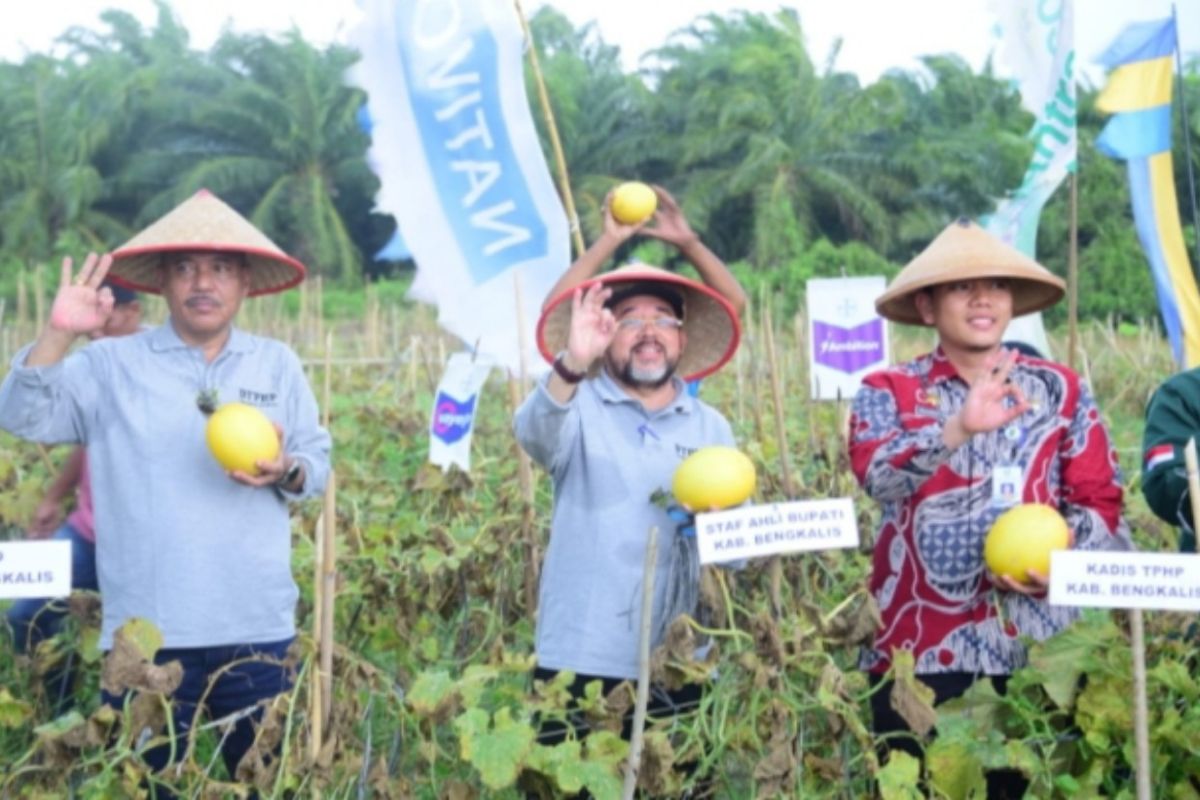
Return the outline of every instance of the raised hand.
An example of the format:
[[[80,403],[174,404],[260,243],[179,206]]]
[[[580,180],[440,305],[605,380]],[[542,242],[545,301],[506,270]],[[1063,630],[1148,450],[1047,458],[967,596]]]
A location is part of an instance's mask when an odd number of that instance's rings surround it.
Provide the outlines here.
[[[611,205],[615,190],[613,189],[606,194],[603,205],[603,235],[612,240],[614,249],[616,245],[628,239],[636,233],[643,230],[649,220],[633,224],[622,223],[613,216],[611,209]]]
[[[681,249],[697,241],[699,237],[690,226],[677,202],[661,185],[651,185],[658,198],[656,213],[651,217],[655,225],[642,228],[640,232],[645,235],[671,244]]]
[[[567,348],[568,367],[583,372],[605,352],[616,333],[616,323],[611,311],[603,305],[612,296],[612,290],[599,284],[593,284],[585,289],[581,287],[575,290],[572,299],[572,313]]]
[[[968,435],[996,430],[1018,417],[1031,407],[1018,386],[1009,380],[1009,375],[1017,357],[1016,351],[1002,349],[986,361],[983,372],[972,382],[962,408],[959,413],[959,420],[964,433]]]
[[[111,265],[111,255],[98,256],[94,253],[89,253],[79,273],[73,277],[72,258],[63,258],[60,282],[50,313],[49,327],[58,332],[75,336],[89,334],[103,329],[111,314],[114,302],[111,291],[101,285]]]

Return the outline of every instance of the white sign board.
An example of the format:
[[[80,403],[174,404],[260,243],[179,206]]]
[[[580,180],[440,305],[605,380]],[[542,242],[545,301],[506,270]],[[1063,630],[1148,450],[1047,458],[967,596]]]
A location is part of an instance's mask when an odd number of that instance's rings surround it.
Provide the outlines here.
[[[0,542],[0,598],[45,598],[68,596],[71,592],[71,541],[26,541]]]
[[[1060,550],[1052,552],[1049,603],[1056,605],[1113,608],[1200,611],[1200,555],[1152,553]]]
[[[785,553],[857,547],[859,540],[853,504],[849,497],[748,506],[717,512],[698,514],[696,518],[696,532],[701,564],[741,560]]]
[[[864,376],[888,365],[889,356],[886,322],[875,313],[874,301],[885,290],[885,279],[881,276],[810,280],[805,284],[808,317],[811,396],[815,399],[850,399],[855,395]]]

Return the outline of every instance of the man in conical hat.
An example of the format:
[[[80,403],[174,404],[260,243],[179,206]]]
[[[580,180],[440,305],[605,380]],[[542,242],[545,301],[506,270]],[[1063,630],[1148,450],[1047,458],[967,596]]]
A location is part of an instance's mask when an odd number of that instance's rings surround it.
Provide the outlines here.
[[[1109,438],[1088,388],[1067,367],[1002,348],[1002,337],[1011,317],[1047,308],[1063,296],[1064,283],[1040,265],[964,218],[951,224],[897,276],[875,303],[879,314],[895,322],[933,327],[938,335],[934,352],[868,376],[854,401],[849,443],[852,468],[865,491],[883,506],[870,584],[884,622],[861,660],[875,684],[881,681],[898,650],[912,651],[918,677],[934,689],[937,703],[963,693],[979,676],[990,676],[1001,692],[1008,676],[1027,661],[1023,637],[1042,640],[1062,630],[1077,614],[1071,609],[1046,603],[1047,576],[1034,573],[1012,576],[989,575],[982,556],[985,536],[1000,513],[1020,503],[1045,503],[1059,510],[1070,528],[1074,548],[1130,548],[1129,533],[1121,517],[1122,483]],[[891,708],[891,682],[871,698],[876,733],[908,731],[907,723]],[[989,774],[989,798],[1024,786],[1019,772]],[[891,738],[888,745],[921,755],[912,739]]]
[[[279,291],[302,281],[305,270],[226,204],[206,191],[187,200],[110,255],[89,255],[78,273],[67,258],[48,322],[34,343],[19,351],[0,390],[0,427],[33,441],[85,443],[93,489],[99,585],[103,599],[102,649],[112,649],[117,628],[135,617],[148,620],[161,631],[164,643],[155,660],[182,664],[182,681],[172,694],[176,731],[187,731],[205,693],[208,713],[216,718],[246,709],[286,689],[291,679],[281,660],[295,634],[294,613],[298,592],[290,571],[290,524],[287,502],[321,492],[329,470],[330,435],[318,424],[317,405],[296,355],[283,343],[240,331],[232,323],[246,296]],[[223,471],[205,444],[207,410],[230,401],[256,406],[276,425],[281,445],[278,457],[257,463],[255,473]],[[164,296],[170,317],[163,325],[131,336],[99,340],[68,354],[74,341],[104,327],[113,310],[112,292],[101,284],[107,276],[119,285]],[[253,740],[252,716],[239,721],[222,750],[231,775]],[[106,701],[116,704],[127,687],[105,682]],[[147,756],[156,768],[166,763],[165,745]]]
[[[589,681],[601,679],[607,689],[638,674],[638,623],[646,539],[652,526],[664,532],[656,569],[653,629],[660,634],[669,614],[667,590],[673,550],[667,538],[677,525],[650,497],[657,490],[670,490],[674,470],[687,455],[706,445],[734,445],[731,427],[720,413],[687,393],[683,382],[715,372],[733,356],[739,339],[739,324],[731,305],[712,288],[664,270],[642,264],[615,269],[549,301],[538,324],[538,344],[553,368],[516,412],[514,427],[521,446],[553,477],[555,502],[549,543],[542,571],[536,633],[537,678],[548,678],[565,669],[577,674],[571,691],[579,695]]]

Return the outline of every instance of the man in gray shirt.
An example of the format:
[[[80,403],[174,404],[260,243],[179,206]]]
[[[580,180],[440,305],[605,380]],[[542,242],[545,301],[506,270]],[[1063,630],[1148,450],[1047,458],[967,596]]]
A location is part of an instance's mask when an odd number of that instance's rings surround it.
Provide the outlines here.
[[[674,470],[687,455],[704,446],[734,444],[730,426],[720,413],[687,393],[683,379],[701,378],[722,366],[737,349],[739,325],[730,304],[707,286],[656,268],[636,265],[621,268],[551,300],[538,326],[540,349],[555,366],[516,412],[514,427],[521,446],[552,475],[554,486],[554,506],[549,545],[542,570],[536,638],[537,679],[546,679],[565,669],[578,675],[571,693],[578,696],[589,681],[602,679],[606,691],[621,681],[638,677],[638,625],[646,542],[650,528],[657,526],[666,542],[677,526],[650,496],[657,490],[670,490]],[[659,547],[655,579],[653,631],[661,631],[666,621],[667,588],[674,547]],[[698,689],[688,686],[686,698],[657,692],[662,709],[698,697]],[[545,744],[566,732],[544,724],[541,739]]]
[[[304,269],[217,197],[203,191],[177,207],[110,256],[90,255],[76,276],[67,258],[48,323],[35,342],[18,353],[0,390],[0,427],[24,438],[47,443],[71,442],[85,445],[93,487],[99,586],[104,599],[101,648],[112,648],[115,630],[132,618],[149,619],[162,633],[164,645],[156,662],[180,661],[184,679],[173,695],[176,733],[190,729],[201,697],[214,719],[243,710],[288,688],[292,677],[280,662],[295,633],[296,586],[291,576],[289,501],[321,493],[329,471],[330,436],[318,423],[316,403],[296,355],[284,343],[239,331],[232,322],[246,296],[282,290],[303,280]],[[274,422],[282,444],[277,458],[258,462],[256,474],[223,472],[205,444],[206,413],[197,404],[201,395],[219,404],[234,401],[256,406]],[[112,292],[100,286],[110,268],[113,281],[139,291],[162,293],[171,315],[164,325],[127,337],[103,339],[67,354],[75,340],[103,327],[113,308]],[[252,717],[240,720],[222,752],[231,775],[253,740]],[[146,754],[155,769],[167,763],[166,746]],[[121,694],[105,692],[106,702],[119,703]]]

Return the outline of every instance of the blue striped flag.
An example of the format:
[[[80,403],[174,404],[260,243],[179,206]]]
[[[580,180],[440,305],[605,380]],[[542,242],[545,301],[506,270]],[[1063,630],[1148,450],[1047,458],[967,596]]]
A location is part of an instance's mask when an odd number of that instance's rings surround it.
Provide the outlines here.
[[[1136,228],[1151,269],[1164,324],[1177,365],[1188,368],[1200,365],[1200,295],[1184,243],[1174,183],[1171,154],[1172,59],[1178,44],[1174,17],[1161,20],[1135,23],[1128,26],[1096,61],[1112,69],[1106,86],[1097,99],[1097,109],[1114,113],[1095,143],[1106,155],[1126,161]]]
[[[568,224],[540,147],[525,92],[523,58],[524,38],[511,0],[459,0],[453,3],[413,2],[409,0],[360,0],[364,16],[352,39],[363,55],[352,76],[367,92],[372,139],[370,158],[382,181],[377,206],[395,215],[418,269],[410,296],[437,305],[439,324],[491,360],[514,371],[521,362],[520,325],[524,326],[525,355],[530,366],[543,364],[536,350],[534,330],[542,300],[570,263]],[[523,309],[516,308],[518,286]]]

